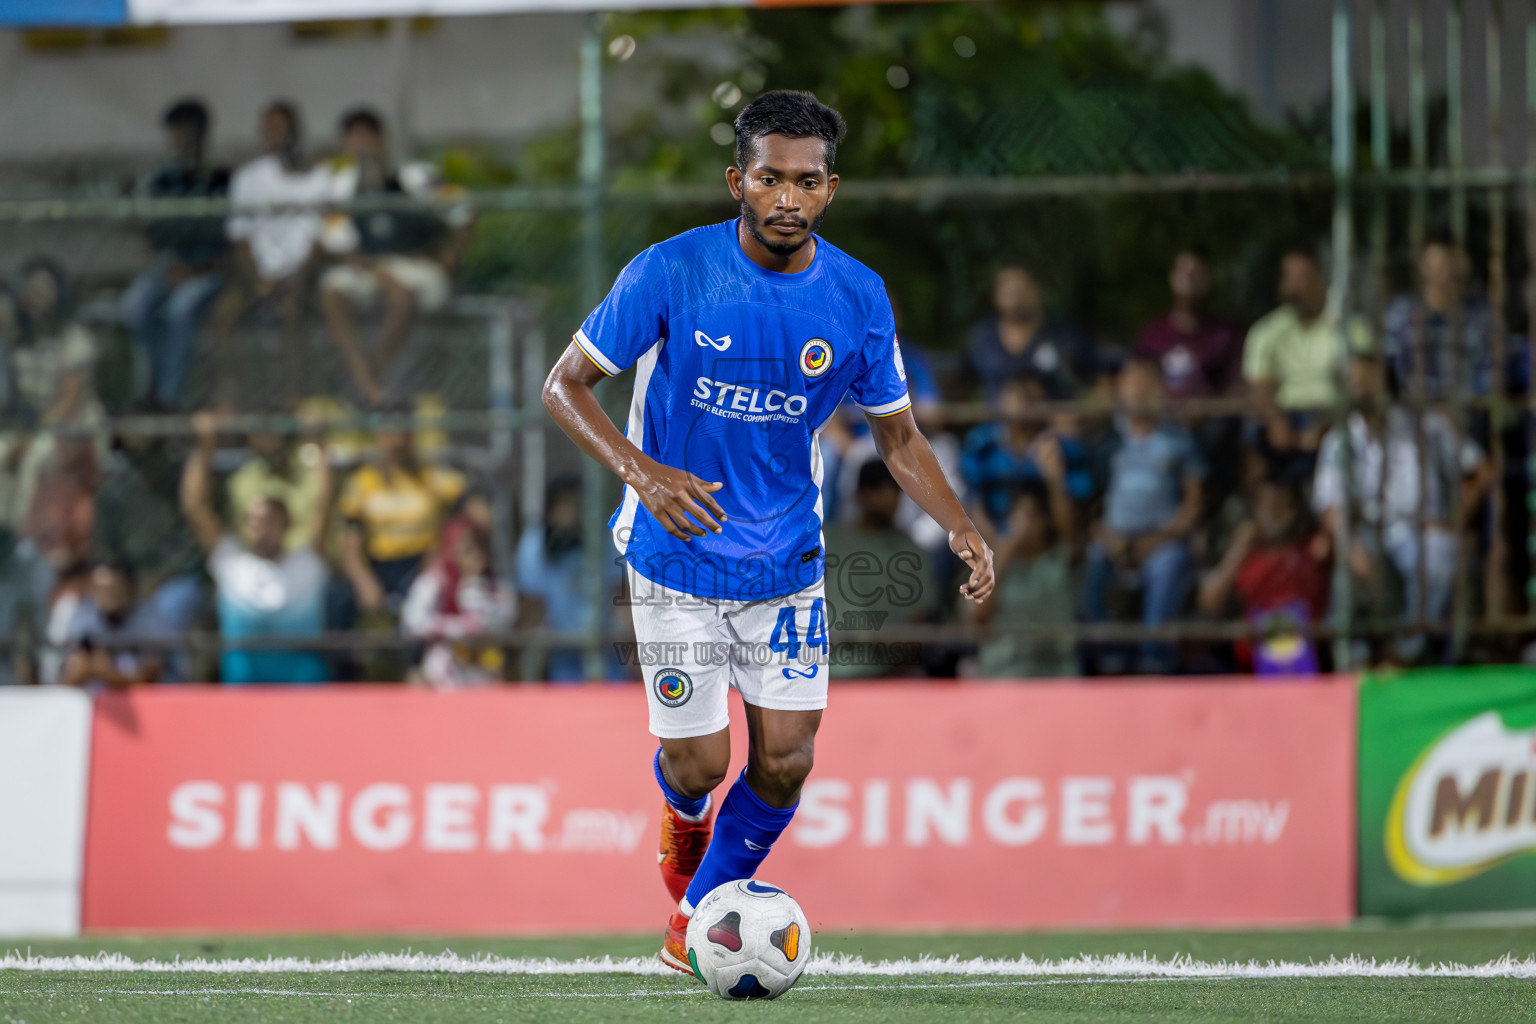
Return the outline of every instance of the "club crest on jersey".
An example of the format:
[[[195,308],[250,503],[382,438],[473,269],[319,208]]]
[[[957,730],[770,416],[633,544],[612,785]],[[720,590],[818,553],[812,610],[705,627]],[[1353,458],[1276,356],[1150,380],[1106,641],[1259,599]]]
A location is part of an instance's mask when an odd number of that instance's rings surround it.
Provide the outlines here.
[[[813,379],[822,376],[833,366],[833,351],[831,345],[823,338],[812,338],[806,342],[801,351],[799,359],[800,368],[805,377]]]
[[[654,689],[660,702],[668,707],[679,707],[689,700],[693,691],[693,684],[689,675],[680,669],[668,667],[658,670],[653,681]]]

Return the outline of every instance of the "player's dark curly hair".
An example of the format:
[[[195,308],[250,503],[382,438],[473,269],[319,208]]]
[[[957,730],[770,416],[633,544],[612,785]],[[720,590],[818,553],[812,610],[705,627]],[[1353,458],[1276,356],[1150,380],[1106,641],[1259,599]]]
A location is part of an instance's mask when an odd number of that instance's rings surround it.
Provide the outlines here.
[[[777,90],[762,94],[742,109],[735,121],[735,155],[738,168],[745,168],[754,156],[757,141],[766,135],[779,135],[791,138],[819,138],[825,142],[828,170],[834,165],[837,148],[847,132],[845,122],[838,112],[819,102],[811,92],[791,90]]]

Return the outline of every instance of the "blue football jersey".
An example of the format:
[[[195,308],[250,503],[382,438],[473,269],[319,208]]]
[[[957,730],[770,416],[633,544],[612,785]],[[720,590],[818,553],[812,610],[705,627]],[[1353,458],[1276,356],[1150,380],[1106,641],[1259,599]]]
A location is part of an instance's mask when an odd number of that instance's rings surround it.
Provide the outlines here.
[[[890,305],[880,277],[820,237],[811,266],[796,275],[773,272],[753,262],[740,248],[736,220],[693,230],[644,250],[622,271],[608,296],[575,334],[576,345],[607,375],[637,369],[625,435],[653,459],[725,486],[713,495],[728,517],[721,534],[707,533],[686,543],[668,534],[627,486],[610,525],[617,550],[641,576],[685,593],[716,600],[759,600],[797,592],[823,576],[822,467],[817,434],[847,394],[869,415],[892,416],[911,406]]]

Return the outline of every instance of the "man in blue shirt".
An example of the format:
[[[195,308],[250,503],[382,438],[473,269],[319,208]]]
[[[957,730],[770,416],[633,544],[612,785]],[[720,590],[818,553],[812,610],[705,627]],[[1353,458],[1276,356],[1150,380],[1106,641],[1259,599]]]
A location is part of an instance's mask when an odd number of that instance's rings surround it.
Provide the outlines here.
[[[1093,485],[1087,452],[1079,439],[1058,435],[1038,413],[1031,415],[1030,408],[1048,400],[1044,380],[1034,376],[1019,376],[1004,382],[998,392],[996,403],[998,420],[973,427],[966,435],[961,469],[975,507],[980,509],[983,527],[997,534],[1004,532],[1017,493],[1022,485],[1045,485],[1048,479],[1040,460],[1059,458],[1063,472],[1064,495],[1074,502],[1085,502],[1092,496]],[[1044,455],[1054,447],[1055,455]]]
[[[735,162],[725,173],[741,213],[736,221],[696,229],[645,250],[621,273],[608,297],[584,323],[546,381],[543,401],[555,420],[581,448],[624,480],[624,498],[609,525],[630,573],[631,601],[650,710],[650,730],[662,741],[653,766],[665,799],[661,852],[662,875],[679,906],[665,933],[662,961],[689,974],[684,934],[693,909],[716,885],[751,876],[791,819],[811,766],[814,737],[826,702],[827,628],[823,590],[822,475],[817,434],[847,393],[867,415],[880,452],[903,489],[948,532],[951,548],[973,570],[961,594],[979,603],[993,590],[992,554],[948,484],[913,418],[889,302],[878,276],[815,234],[839,183],[831,167],[845,127],[840,116],[806,92],[767,92],[743,109],[737,120]],[[710,838],[710,794],[725,778],[729,765],[728,689],[743,697],[749,733],[749,764],[724,798]],[[593,386],[632,365],[637,373],[627,427],[622,436],[603,411]]]
[[[1193,565],[1189,542],[1200,520],[1207,466],[1190,432],[1165,420],[1162,369],[1158,362],[1139,355],[1129,360],[1116,378],[1118,413],[1115,432],[1098,454],[1103,470],[1104,515],[1094,542],[1089,548],[1083,601],[1085,616],[1091,623],[1110,620],[1110,591],[1120,579],[1128,580],[1142,589],[1142,625],[1159,628],[1179,616],[1193,586]],[[1177,668],[1177,645],[1149,640],[1141,645],[1135,670],[1147,674],[1167,674]],[[1123,674],[1127,667],[1124,653],[1109,645],[1098,651],[1099,674]]]

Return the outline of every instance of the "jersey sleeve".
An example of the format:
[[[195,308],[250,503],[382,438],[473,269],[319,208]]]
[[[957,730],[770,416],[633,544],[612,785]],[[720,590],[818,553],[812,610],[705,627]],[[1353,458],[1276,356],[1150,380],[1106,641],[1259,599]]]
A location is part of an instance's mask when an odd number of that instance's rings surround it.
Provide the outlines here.
[[[644,251],[624,268],[606,298],[588,317],[572,339],[582,351],[601,371],[610,376],[617,375],[635,363],[640,356],[664,337],[668,302],[668,282],[664,260],[653,247]]]
[[[894,318],[888,301],[882,295],[880,310],[865,339],[864,346],[864,366],[862,372],[851,384],[850,393],[855,403],[868,415],[880,417],[894,415],[911,407],[911,401],[894,325]]]

